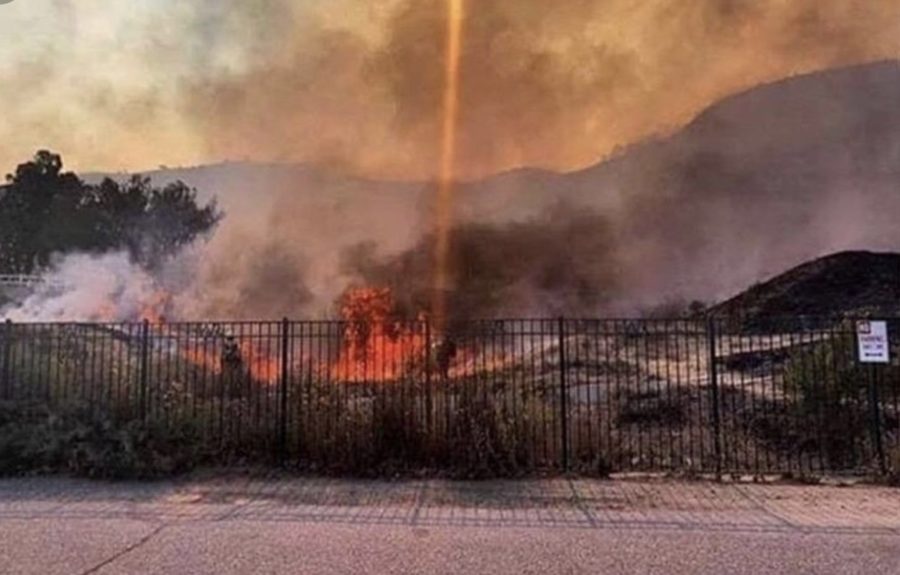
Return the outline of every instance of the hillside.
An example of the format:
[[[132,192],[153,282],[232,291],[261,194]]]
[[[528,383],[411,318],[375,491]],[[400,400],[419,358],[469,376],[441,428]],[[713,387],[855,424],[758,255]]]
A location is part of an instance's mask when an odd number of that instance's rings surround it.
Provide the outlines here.
[[[619,298],[614,312],[632,312],[668,299],[716,301],[777,272],[830,253],[848,250],[900,251],[900,115],[900,62],[890,61],[797,76],[723,99],[674,134],[639,143],[588,169],[564,174],[524,168],[466,184],[459,189],[457,207],[460,219],[496,222],[524,219],[546,213],[551,205],[561,201],[604,214],[613,228]],[[431,185],[417,182],[379,182],[321,171],[309,166],[262,165],[242,163],[149,173],[157,179],[183,178],[206,194],[216,194],[230,217],[219,234],[242,228],[241,246],[275,243],[285,247],[325,282],[335,282],[342,251],[350,244],[368,240],[392,252],[411,246],[430,226]],[[575,262],[587,254],[574,253],[565,255]]]
[[[769,318],[800,316],[869,316],[894,317],[900,315],[900,254],[853,251],[832,254],[801,265],[757,285],[715,307],[712,312],[718,316],[740,318],[751,324]]]
[[[825,254],[848,250],[894,251],[900,248],[900,228],[895,223],[900,212],[900,90],[900,64],[887,62],[791,78],[731,97],[708,109],[685,129],[667,139],[644,144],[579,176],[586,186],[601,181],[625,195],[623,216],[619,221],[628,256],[638,274],[635,284],[650,297],[661,288],[687,298],[714,300],[733,293],[765,277]]]

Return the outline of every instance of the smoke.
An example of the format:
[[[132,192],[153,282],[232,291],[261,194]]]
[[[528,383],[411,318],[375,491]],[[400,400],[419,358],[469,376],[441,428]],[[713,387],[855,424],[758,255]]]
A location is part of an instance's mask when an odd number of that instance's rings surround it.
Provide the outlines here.
[[[238,236],[226,237],[224,241],[214,240],[169,264],[167,271],[169,278],[180,278],[172,284],[182,287],[174,300],[180,318],[220,320],[280,319],[284,317],[311,317],[320,307],[324,296],[311,291],[310,259],[294,246],[251,239],[243,243]]]
[[[469,223],[458,225],[450,236],[449,252],[451,285],[447,294],[447,311],[451,320],[516,316],[593,313],[600,310],[619,294],[621,286],[610,227],[601,215],[559,204],[540,216],[524,221],[499,224]],[[357,284],[390,287],[401,314],[411,318],[429,307],[433,273],[434,236],[428,234],[410,249],[398,254],[382,255],[374,243],[361,243],[345,251],[342,258],[343,268]]]
[[[462,55],[459,164],[464,175],[476,176],[523,165],[567,169],[591,164],[617,147],[682,124],[710,102],[750,86],[800,72],[900,55],[900,7],[890,1],[851,5],[839,0],[766,1],[708,0],[687,3],[645,2],[637,9],[631,0],[570,0],[562,7],[535,0],[491,0],[470,2]],[[268,55],[242,73],[211,76],[184,86],[186,112],[215,155],[313,160],[372,174],[429,177],[437,166],[443,74],[444,0],[394,2],[372,39],[347,28],[298,26],[281,28],[281,40],[267,46],[281,55],[274,64]],[[262,21],[258,35],[278,39],[279,28],[272,33]]]
[[[74,254],[56,260],[40,285],[20,303],[11,305],[1,311],[4,317],[13,321],[45,322],[120,321],[132,321],[141,319],[148,305],[163,307],[159,282],[132,262],[127,253],[110,253],[102,255]]]
[[[776,109],[752,106],[726,114],[709,113],[678,131],[708,105],[748,87],[813,70],[900,56],[900,4],[892,1],[793,0],[603,1],[470,0],[463,45],[458,165],[467,184],[459,192],[454,308],[460,316],[636,309],[663,299],[713,299],[793,263],[834,248],[898,246],[888,229],[895,202],[878,209],[888,180],[865,172],[896,167],[896,120],[876,103],[894,101],[866,84],[852,97],[837,96],[828,82]],[[8,34],[11,59],[0,59],[0,103],[8,113],[0,129],[0,159],[10,165],[49,144],[77,167],[145,167],[149,161],[177,165],[227,157],[269,162],[307,162],[317,168],[293,170],[269,166],[267,177],[189,182],[219,195],[228,216],[214,238],[149,279],[119,260],[105,262],[97,277],[117,278],[134,270],[137,285],[160,283],[173,292],[171,305],[180,319],[326,316],[344,287],[356,281],[394,285],[403,306],[427,308],[432,185],[383,180],[429,181],[438,165],[445,21],[443,1],[188,0],[173,4],[115,7],[99,0],[36,0],[4,6],[0,32],[34,27],[46,33]],[[35,317],[74,317],[93,308],[48,292],[26,309]],[[516,172],[481,181],[479,177],[519,166],[574,170],[606,157],[612,161],[579,173]],[[552,212],[558,223],[542,214],[562,197],[572,209]],[[126,292],[111,278],[103,297]],[[858,203],[846,198],[860,187],[868,194]],[[127,297],[120,317],[133,314]],[[37,9],[46,21],[23,16]]]
[[[176,178],[185,179],[200,190],[215,190],[226,215],[213,236],[167,264],[163,272],[167,285],[177,290],[176,302],[179,317],[197,319],[234,319],[330,316],[334,311],[333,303],[347,283],[346,275],[339,267],[340,254],[344,249],[366,240],[377,241],[383,251],[394,252],[407,248],[421,236],[428,222],[422,215],[430,190],[425,186],[334,177],[315,169],[281,166],[263,166],[235,164],[156,175],[155,182]]]
[[[280,243],[243,243],[240,236],[225,235],[226,241],[200,244],[150,273],[130,260],[126,252],[101,255],[75,254],[57,258],[41,284],[26,298],[1,310],[3,316],[14,321],[136,321],[142,319],[208,320],[275,319],[282,317],[335,317],[337,301],[346,287],[357,285],[389,287],[398,306],[397,312],[412,319],[428,308],[433,287],[433,235],[422,236],[405,250],[389,251],[375,242],[346,243],[323,254],[319,274],[310,273],[316,266],[304,253]],[[620,295],[620,278],[609,224],[601,215],[559,204],[543,215],[522,222],[461,224],[453,230],[450,251],[452,289],[448,295],[448,312],[453,320],[507,316],[587,313],[597,311]]]
[[[36,0],[4,6],[0,26],[8,58],[0,58],[0,103],[7,114],[0,130],[0,161],[7,165],[27,157],[38,146],[50,146],[64,154],[76,168],[146,168],[149,161],[174,165],[224,158],[313,162],[369,176],[411,178],[431,177],[436,167],[443,63],[444,0],[392,0],[374,3],[361,0],[187,0],[176,4],[143,2],[119,6],[98,0]],[[900,5],[890,0],[851,3],[844,0],[700,0],[693,2],[610,0],[569,0],[562,6],[539,0],[469,0],[462,64],[461,169],[471,178],[522,165],[570,169],[592,164],[617,148],[680,126],[713,101],[756,84],[807,71],[900,56]]]
[[[844,249],[900,249],[900,234],[894,220],[900,208],[895,179],[900,167],[900,115],[894,103],[900,98],[900,63],[888,62],[821,73],[764,86],[715,105],[674,136],[648,141],[586,171],[567,174],[523,170],[460,185],[451,248],[454,281],[449,302],[454,317],[490,317],[526,314],[630,314],[656,307],[661,302],[714,301],[730,296],[756,281],[814,257]],[[69,296],[44,291],[16,312],[18,318],[93,318],[128,291],[120,286],[133,273],[138,296],[126,296],[113,317],[133,317],[137,299],[153,292],[156,284],[172,295],[165,314],[178,319],[225,319],[333,316],[335,301],[349,284],[385,285],[393,289],[404,314],[413,316],[430,306],[433,241],[428,225],[434,201],[434,185],[377,181],[343,176],[311,168],[236,164],[168,173],[168,177],[183,177],[202,190],[218,191],[227,215],[213,238],[170,262],[152,279],[120,259],[110,260],[107,269],[75,276],[89,282]],[[95,275],[111,287],[92,288]],[[79,260],[57,268],[79,270]]]

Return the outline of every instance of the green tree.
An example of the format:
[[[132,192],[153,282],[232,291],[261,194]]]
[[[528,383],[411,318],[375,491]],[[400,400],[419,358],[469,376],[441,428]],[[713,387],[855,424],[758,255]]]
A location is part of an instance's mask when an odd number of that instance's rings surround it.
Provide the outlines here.
[[[198,205],[195,191],[180,181],[158,188],[153,187],[149,178],[134,176],[123,184],[107,178],[95,186],[86,184],[73,173],[63,171],[62,157],[47,151],[39,151],[33,160],[19,165],[14,174],[7,175],[7,184],[0,187],[0,273],[29,273],[47,266],[54,254],[78,251],[101,252],[125,248],[137,262],[151,269],[202,235],[211,231],[222,216],[214,201],[202,206]]]

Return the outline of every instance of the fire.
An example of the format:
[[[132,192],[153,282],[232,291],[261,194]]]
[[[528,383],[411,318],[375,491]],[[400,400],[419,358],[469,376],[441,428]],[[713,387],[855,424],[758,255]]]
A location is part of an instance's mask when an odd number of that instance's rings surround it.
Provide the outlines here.
[[[206,343],[200,340],[194,342],[179,349],[177,353],[196,366],[207,370],[213,374],[221,374],[227,371],[233,371],[236,376],[242,378],[249,376],[253,381],[271,384],[277,382],[282,372],[282,367],[280,359],[271,355],[269,351],[248,341],[238,339],[228,336],[216,338],[215,345],[211,347]]]
[[[280,359],[276,357],[272,357],[267,350],[259,349],[250,342],[243,341],[238,344],[242,359],[251,377],[256,381],[269,383],[273,383],[277,381],[281,373],[282,368]]]
[[[141,302],[141,308],[139,312],[139,319],[146,320],[152,323],[163,323],[165,319],[164,311],[169,307],[173,296],[166,290],[159,288],[149,295],[145,300]]]
[[[182,356],[197,367],[204,368],[212,373],[219,373],[222,366],[222,355],[220,350],[210,350],[200,346],[194,345],[179,350]]]
[[[331,377],[339,380],[362,381],[381,381],[397,379],[406,373],[416,361],[424,359],[427,344],[425,334],[398,321],[392,317],[395,305],[392,294],[388,288],[356,288],[346,292],[342,300],[341,313],[345,323],[342,348],[338,360],[330,367]]]

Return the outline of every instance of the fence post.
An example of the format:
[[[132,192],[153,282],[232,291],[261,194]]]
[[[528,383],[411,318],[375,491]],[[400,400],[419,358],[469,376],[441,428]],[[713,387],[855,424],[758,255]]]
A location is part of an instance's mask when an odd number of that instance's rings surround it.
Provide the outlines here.
[[[2,395],[0,395],[3,399],[13,399],[13,384],[11,376],[11,354],[13,334],[13,325],[11,320],[7,319],[4,324],[3,337],[3,362],[2,383]]]
[[[870,426],[873,441],[876,451],[880,471],[882,475],[887,475],[888,472],[886,459],[882,439],[883,429],[881,421],[881,410],[878,389],[878,375],[879,371],[878,366],[872,365],[870,372],[869,383]]]
[[[565,319],[561,316],[558,321],[559,355],[560,385],[560,404],[561,426],[562,456],[562,467],[564,472],[569,471],[569,443],[568,410],[567,372],[565,342]]]
[[[279,424],[278,456],[281,463],[285,462],[287,458],[287,429],[288,389],[290,378],[290,333],[290,321],[286,317],[282,319],[281,340],[281,368]]]
[[[711,387],[715,462],[717,480],[721,480],[722,470],[722,448],[720,404],[717,359],[717,332],[714,318],[708,315],[707,320],[708,354],[708,374]]]
[[[427,435],[433,442],[434,438],[433,411],[432,380],[432,341],[430,319],[425,319],[425,367],[425,375],[426,423]]]
[[[146,420],[148,415],[148,397],[147,393],[148,381],[149,357],[149,320],[145,318],[141,325],[141,348],[139,382],[140,386],[140,408],[142,420]]]

